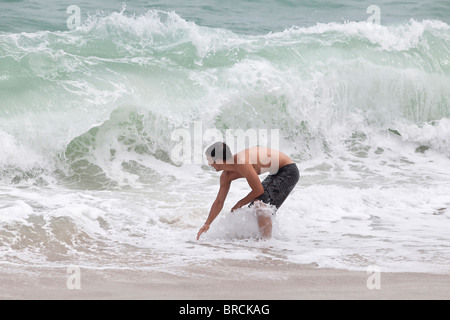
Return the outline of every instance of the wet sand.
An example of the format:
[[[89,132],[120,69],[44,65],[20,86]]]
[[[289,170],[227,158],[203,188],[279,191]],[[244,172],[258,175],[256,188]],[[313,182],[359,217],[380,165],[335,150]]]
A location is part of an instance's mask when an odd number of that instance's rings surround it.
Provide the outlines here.
[[[61,299],[65,300],[74,299],[117,299],[162,300],[188,299],[193,300],[233,300],[246,299],[259,300],[352,299],[450,299],[450,275],[443,275],[419,273],[386,273],[381,270],[378,277],[363,271],[349,271],[319,268],[276,261],[220,260],[212,264],[184,266],[170,272],[126,269],[92,269],[80,267],[78,274],[67,272],[67,267],[54,268],[36,267],[0,267],[0,299],[35,299],[44,300]],[[80,282],[74,281],[77,275]]]

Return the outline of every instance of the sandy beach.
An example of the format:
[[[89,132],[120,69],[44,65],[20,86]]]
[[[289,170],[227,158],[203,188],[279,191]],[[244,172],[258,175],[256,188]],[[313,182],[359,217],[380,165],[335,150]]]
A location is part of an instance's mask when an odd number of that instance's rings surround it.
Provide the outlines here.
[[[68,280],[71,275],[66,268],[28,268],[18,267],[14,270],[2,268],[0,275],[0,298],[18,300],[49,300],[58,299],[69,300],[86,299],[90,300],[95,299],[107,300],[111,299],[164,300],[186,299],[193,300],[248,300],[295,300],[316,299],[337,300],[355,299],[359,300],[374,299],[380,300],[399,299],[450,299],[450,275],[443,275],[416,273],[385,273],[381,270],[379,281],[379,288],[368,289],[367,282],[370,274],[363,272],[323,269],[274,261],[246,261],[220,260],[213,264],[182,267],[177,274],[153,271],[133,270],[106,270],[79,268],[80,289],[68,289]]]

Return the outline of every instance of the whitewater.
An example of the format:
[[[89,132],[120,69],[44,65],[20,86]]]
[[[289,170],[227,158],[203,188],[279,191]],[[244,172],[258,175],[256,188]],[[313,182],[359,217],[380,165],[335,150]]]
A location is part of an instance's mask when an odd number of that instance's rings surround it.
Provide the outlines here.
[[[183,266],[212,262],[218,259],[275,260],[350,270],[366,270],[371,264],[393,272],[450,273],[450,26],[441,20],[412,20],[384,25],[353,21],[320,23],[261,34],[245,34],[218,27],[203,26],[170,11],[152,9],[140,15],[121,11],[94,14],[72,31],[0,32],[0,263],[3,268],[18,266],[61,266],[76,265],[91,268],[138,269],[180,273]],[[195,238],[218,191],[219,174],[205,163],[179,163],[171,156],[178,143],[171,134],[178,129],[192,130],[199,122],[203,130],[214,129],[225,134],[226,130],[279,130],[279,148],[297,163],[301,176],[298,184],[274,218],[273,239],[260,242],[255,214],[248,207],[229,214],[231,207],[250,190],[245,181],[234,181],[222,212],[199,242]],[[202,140],[205,150],[211,141]]]

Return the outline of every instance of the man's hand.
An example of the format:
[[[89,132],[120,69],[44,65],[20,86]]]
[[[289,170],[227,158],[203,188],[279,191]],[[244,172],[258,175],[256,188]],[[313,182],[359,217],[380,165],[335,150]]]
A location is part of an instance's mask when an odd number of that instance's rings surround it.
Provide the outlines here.
[[[205,233],[209,230],[210,226],[209,224],[205,223],[201,229],[199,231],[197,235],[197,240],[199,240],[199,239],[201,235],[201,234]]]
[[[243,206],[240,201],[237,203],[236,204],[231,210],[231,212],[233,212],[238,209],[242,207]]]

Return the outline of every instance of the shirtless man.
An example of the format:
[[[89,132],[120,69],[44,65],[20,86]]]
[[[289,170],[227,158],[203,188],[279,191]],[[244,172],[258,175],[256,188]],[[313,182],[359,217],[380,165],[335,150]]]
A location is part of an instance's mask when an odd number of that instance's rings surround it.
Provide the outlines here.
[[[206,151],[206,156],[208,163],[217,171],[223,171],[220,177],[220,187],[217,197],[213,203],[206,221],[197,234],[197,239],[210,228],[210,225],[221,211],[232,181],[241,178],[245,178],[252,190],[244,198],[237,202],[231,210],[232,212],[237,209],[249,204],[249,206],[255,205],[259,229],[262,237],[266,239],[271,237],[272,233],[272,227],[271,214],[267,214],[268,210],[273,214],[281,205],[295,186],[299,179],[299,173],[296,164],[286,155],[279,151],[272,149],[260,147],[254,147],[246,149],[234,155],[233,156],[228,146],[224,143],[218,142],[209,147]],[[261,182],[258,175],[269,171],[269,175]],[[268,204],[273,206],[271,210]]]

